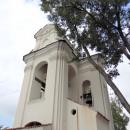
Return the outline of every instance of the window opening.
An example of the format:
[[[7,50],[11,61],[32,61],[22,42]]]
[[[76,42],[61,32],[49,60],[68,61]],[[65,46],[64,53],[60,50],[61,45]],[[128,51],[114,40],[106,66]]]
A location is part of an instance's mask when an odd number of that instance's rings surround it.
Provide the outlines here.
[[[76,89],[75,84],[76,72],[74,68],[70,65],[68,67],[68,98],[74,101],[76,100],[76,96],[75,93]]]
[[[44,97],[46,87],[46,83],[47,73],[48,64],[44,63],[40,63],[36,68],[34,74],[34,78],[32,82],[31,94],[30,95],[30,100],[33,100],[38,99]]]
[[[83,87],[82,85],[83,89],[83,97],[82,95],[83,99],[83,103],[85,104],[89,104],[87,105],[92,106],[92,95],[90,86],[91,84],[89,80],[87,80],[83,82]]]
[[[72,109],[71,112],[72,115],[75,115],[76,113],[76,109]]]
[[[40,97],[42,97],[45,91],[46,83],[42,81],[37,77],[35,77],[35,79],[39,84],[40,82],[41,87],[40,92]]]

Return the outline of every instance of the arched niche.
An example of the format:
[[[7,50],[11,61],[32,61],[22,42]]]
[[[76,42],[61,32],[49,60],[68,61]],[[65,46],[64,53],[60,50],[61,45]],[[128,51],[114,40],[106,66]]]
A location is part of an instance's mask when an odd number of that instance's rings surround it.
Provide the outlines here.
[[[76,92],[75,83],[76,72],[73,66],[69,65],[68,68],[68,98],[71,98],[69,99],[74,100],[75,96],[75,90]]]
[[[74,69],[71,65],[69,65],[68,70],[68,84],[71,85],[71,81],[73,80],[76,75],[76,73]],[[70,87],[69,85],[68,87]]]
[[[43,97],[44,97],[44,95],[46,87],[46,81],[47,75],[48,63],[46,62],[42,62],[36,66],[33,79],[31,91],[30,98],[32,100],[39,99]]]
[[[91,86],[91,82],[89,80],[85,80],[84,82],[83,80],[82,87],[82,94],[83,104],[89,104],[87,105],[92,106],[92,97]]]
[[[39,122],[35,121],[31,122],[30,122],[25,125],[25,127],[31,127],[39,126],[43,125]]]

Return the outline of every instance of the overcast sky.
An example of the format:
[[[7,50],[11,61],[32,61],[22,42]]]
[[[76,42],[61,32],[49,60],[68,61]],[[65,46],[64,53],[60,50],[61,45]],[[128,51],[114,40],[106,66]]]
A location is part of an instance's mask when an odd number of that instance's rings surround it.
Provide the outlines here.
[[[49,23],[45,15],[41,10],[40,12],[39,1],[37,0],[0,0],[0,125],[2,125],[12,127],[14,117],[17,104],[20,92],[22,82],[23,78],[23,74],[25,65],[23,61],[22,62],[22,57],[33,49],[35,44],[34,34],[42,27],[46,24]],[[121,76],[116,79],[115,82],[130,104],[130,82],[129,84],[130,77],[130,65],[128,65],[128,61],[126,59],[125,62],[119,66],[119,71],[120,69]]]

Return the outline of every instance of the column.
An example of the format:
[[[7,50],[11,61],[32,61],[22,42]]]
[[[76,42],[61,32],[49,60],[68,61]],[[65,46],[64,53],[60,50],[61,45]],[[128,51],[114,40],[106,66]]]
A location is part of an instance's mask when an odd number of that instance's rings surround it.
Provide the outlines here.
[[[66,105],[65,100],[66,102],[65,98],[67,97],[68,83],[67,76],[68,78],[68,67],[67,65],[65,53],[63,44],[61,44],[63,43],[59,44],[57,53],[56,64],[55,78],[54,91],[54,98],[53,115],[53,130],[63,130],[66,125],[65,125],[66,123],[65,116],[64,116],[66,112],[65,113],[66,108],[65,110]]]

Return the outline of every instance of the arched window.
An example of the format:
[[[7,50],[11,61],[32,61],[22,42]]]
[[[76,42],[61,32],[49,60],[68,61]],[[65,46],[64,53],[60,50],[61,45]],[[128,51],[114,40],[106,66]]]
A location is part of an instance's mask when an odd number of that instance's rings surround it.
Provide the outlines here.
[[[68,87],[71,87],[71,83],[76,74],[74,68],[71,66],[69,66],[68,69]]]
[[[83,97],[82,95],[83,99],[83,103],[85,104],[89,104],[87,105],[92,106],[92,96],[91,89],[90,85],[91,87],[91,82],[89,80],[85,80],[82,85],[82,89]]]
[[[46,63],[41,63],[36,67],[33,80],[32,85],[30,99],[32,100],[42,98],[44,95],[46,87],[46,82],[47,72],[48,64]]]
[[[74,68],[70,65],[68,67],[68,98],[72,100],[75,100],[76,94],[75,96],[76,92],[74,91],[76,91],[75,84],[74,85],[75,81],[76,73]]]
[[[25,125],[25,127],[32,127],[39,126],[43,125],[39,122],[33,121],[34,122],[30,122]]]

